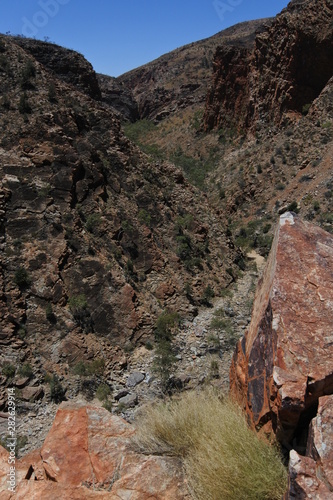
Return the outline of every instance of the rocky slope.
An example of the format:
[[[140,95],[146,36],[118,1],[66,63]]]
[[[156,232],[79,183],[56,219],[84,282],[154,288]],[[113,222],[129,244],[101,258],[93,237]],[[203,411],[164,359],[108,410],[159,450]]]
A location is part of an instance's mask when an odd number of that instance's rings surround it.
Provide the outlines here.
[[[83,85],[80,71],[73,72],[65,83],[57,48],[52,46],[48,64],[44,65],[48,45],[7,37],[1,37],[1,71],[0,75],[1,103],[1,251],[1,364],[19,368],[28,363],[37,377],[31,385],[38,385],[45,371],[63,374],[80,361],[96,358],[103,360],[108,374],[121,356],[121,348],[151,339],[156,319],[164,309],[176,311],[185,317],[194,317],[208,283],[217,293],[233,280],[233,273],[237,272],[240,255],[229,238],[225,236],[219,215],[209,208],[205,196],[186,182],[182,173],[168,162],[153,162],[132,145],[122,133],[119,122],[109,108],[90,97],[92,84]],[[75,56],[72,52],[62,57],[65,67]],[[10,380],[10,369],[2,378],[3,384]],[[87,63],[82,70],[83,75],[90,71]],[[81,68],[81,55],[74,66]],[[52,70],[53,52],[56,65]],[[7,404],[2,396],[1,407]]]

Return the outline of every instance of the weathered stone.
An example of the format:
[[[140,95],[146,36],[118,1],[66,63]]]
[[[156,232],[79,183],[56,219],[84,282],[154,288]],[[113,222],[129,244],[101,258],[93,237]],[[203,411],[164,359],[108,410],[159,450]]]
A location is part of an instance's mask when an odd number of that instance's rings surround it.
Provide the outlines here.
[[[134,387],[142,382],[145,378],[145,374],[144,374],[140,372],[132,372],[128,378],[127,382],[127,386],[129,387]]]
[[[177,500],[189,498],[185,482],[183,478],[179,461],[170,457],[144,456],[134,452],[129,448],[131,436],[135,433],[135,429],[122,419],[101,408],[68,403],[63,403],[59,409],[52,427],[41,450],[32,453],[16,462],[17,474],[17,485],[15,494],[8,494],[4,478],[8,453],[0,447],[0,496],[5,499],[14,498],[18,500],[31,497],[36,500],[83,499],[113,499],[126,498],[136,500],[144,500],[148,498],[157,498],[167,500]]]
[[[15,381],[15,386],[20,389],[21,388],[25,387],[28,383],[29,381],[29,377],[22,377],[16,380]]]
[[[34,387],[32,387],[28,386],[30,387],[25,387],[21,390],[20,397],[22,399],[25,401],[36,401],[40,399],[44,396],[44,391],[42,386]]]
[[[309,424],[307,420],[316,407],[319,397],[333,392],[333,369],[332,365],[333,347],[331,332],[333,321],[333,236],[319,228],[290,214],[281,216],[264,275],[258,287],[254,304],[251,323],[243,339],[238,343],[231,367],[231,391],[241,401],[254,425],[269,432],[273,430],[281,442],[292,442],[295,436],[301,447],[303,438],[299,424],[303,427]]]
[[[119,399],[119,403],[127,407],[131,407],[135,406],[138,402],[138,396],[135,394],[129,394]]]

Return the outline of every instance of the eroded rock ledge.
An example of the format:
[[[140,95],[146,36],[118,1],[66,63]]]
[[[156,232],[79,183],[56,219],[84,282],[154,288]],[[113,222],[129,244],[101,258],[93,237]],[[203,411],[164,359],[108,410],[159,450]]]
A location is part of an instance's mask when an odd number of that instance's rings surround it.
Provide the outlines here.
[[[230,375],[232,394],[241,402],[254,426],[269,434],[274,433],[281,444],[291,451],[291,482],[294,489],[297,482],[295,470],[302,471],[307,477],[312,469],[317,486],[315,491],[320,495],[323,490],[326,496],[320,496],[315,498],[332,498],[333,487],[331,466],[332,462],[332,419],[328,419],[325,429],[326,437],[325,442],[317,448],[314,444],[314,435],[323,435],[321,412],[332,414],[332,402],[333,384],[333,285],[333,239],[332,235],[288,212],[281,216],[265,271],[257,290],[250,325],[245,335],[238,343],[232,363]],[[291,492],[289,498],[294,498]]]

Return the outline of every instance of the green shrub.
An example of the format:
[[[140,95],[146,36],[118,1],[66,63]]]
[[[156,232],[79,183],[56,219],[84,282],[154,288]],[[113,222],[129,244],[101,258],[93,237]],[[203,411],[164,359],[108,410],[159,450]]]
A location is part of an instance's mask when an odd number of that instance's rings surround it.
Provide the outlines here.
[[[24,435],[19,435],[16,437],[15,450],[15,457],[19,457],[18,456],[20,449],[24,448],[28,442],[28,437]],[[10,452],[12,448],[13,440],[12,436],[8,435],[4,437],[0,437],[0,445],[6,449]]]
[[[107,400],[108,397],[111,393],[110,387],[107,385],[103,383],[99,385],[96,391],[96,397],[101,401]]]
[[[139,120],[134,123],[128,123],[124,125],[124,133],[129,139],[137,144],[141,145],[142,139],[146,138],[149,133],[155,129],[155,126],[153,122],[146,119],[142,120]]]
[[[77,296],[71,296],[68,301],[69,307],[71,311],[75,313],[75,312],[83,310],[87,308],[87,302],[86,298],[84,294],[81,294]]]
[[[48,303],[45,310],[46,318],[50,323],[55,323],[56,321],[56,317],[53,311],[52,304],[50,303]]]
[[[319,200],[318,202],[317,200],[313,202],[313,209],[317,212],[321,211],[320,210],[320,205]]]
[[[80,361],[74,366],[73,371],[74,375],[85,376],[87,375],[87,368],[86,364],[82,361]]]
[[[215,292],[214,291],[210,285],[206,285],[208,286],[204,289],[202,296],[202,302],[203,304],[208,306],[211,305],[210,302],[215,296]]]
[[[103,405],[103,409],[104,408],[111,413],[112,411],[112,402],[110,400],[106,400],[105,402],[104,400],[102,407]]]
[[[51,378],[49,382],[50,388],[50,394],[51,400],[55,402],[55,403],[59,403],[63,401],[65,398],[65,392],[66,392],[59,380],[56,374],[54,374]]]
[[[14,377],[16,370],[15,366],[8,362],[4,362],[2,368],[2,373],[5,377],[12,378]]]
[[[191,492],[196,500],[280,500],[285,492],[287,485],[287,473],[278,450],[270,444],[262,439],[248,427],[245,417],[239,407],[227,399],[221,400],[211,389],[200,392],[193,391],[182,394],[179,398],[144,409],[136,421],[137,432],[133,439],[134,445],[140,452],[156,454],[171,454],[182,458]]]
[[[18,372],[21,376],[26,377],[32,377],[33,373],[33,370],[30,364],[29,363],[25,363],[19,368]]]
[[[307,103],[303,105],[302,108],[302,113],[303,115],[307,115],[311,106],[311,103]]]
[[[212,379],[218,379],[220,376],[219,369],[219,365],[217,360],[216,359],[212,359],[210,365],[209,377]]]
[[[88,374],[91,375],[103,375],[103,374],[105,367],[105,361],[99,357],[88,364]]]
[[[294,212],[294,213],[298,213],[299,211],[297,200],[296,202],[295,200],[289,204],[287,208],[287,211]]]
[[[88,216],[86,221],[85,226],[86,230],[90,232],[90,233],[94,233],[100,224],[101,222],[101,218],[100,214],[95,213]]]
[[[81,360],[75,365],[73,369],[73,373],[76,375],[82,376],[86,376],[103,375],[104,370],[105,366],[105,361],[102,359],[98,358],[89,363],[86,363]]]
[[[139,222],[147,226],[148,227],[150,227],[151,221],[151,215],[144,209],[140,209],[139,213],[138,214],[138,218]]]
[[[14,281],[17,286],[22,289],[26,288],[27,287],[31,284],[31,279],[28,272],[25,268],[21,267],[19,267],[15,272],[14,277]]]
[[[57,103],[57,99],[56,88],[53,82],[51,82],[50,86],[49,84],[48,94],[48,98],[51,103]]]

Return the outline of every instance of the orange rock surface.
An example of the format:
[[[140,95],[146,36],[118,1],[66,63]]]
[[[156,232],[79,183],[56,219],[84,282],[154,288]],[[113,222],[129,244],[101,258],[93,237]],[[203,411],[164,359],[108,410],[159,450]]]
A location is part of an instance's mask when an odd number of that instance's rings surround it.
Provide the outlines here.
[[[67,402],[60,406],[52,427],[41,449],[29,454],[16,462],[16,493],[9,492],[5,480],[8,466],[7,462],[8,452],[1,447],[0,452],[0,499],[32,499],[36,500],[85,499],[121,499],[138,500],[157,499],[173,500],[189,498],[179,461],[173,458],[137,454],[131,449],[130,438],[135,432],[134,428],[121,418],[113,415],[103,408]]]

